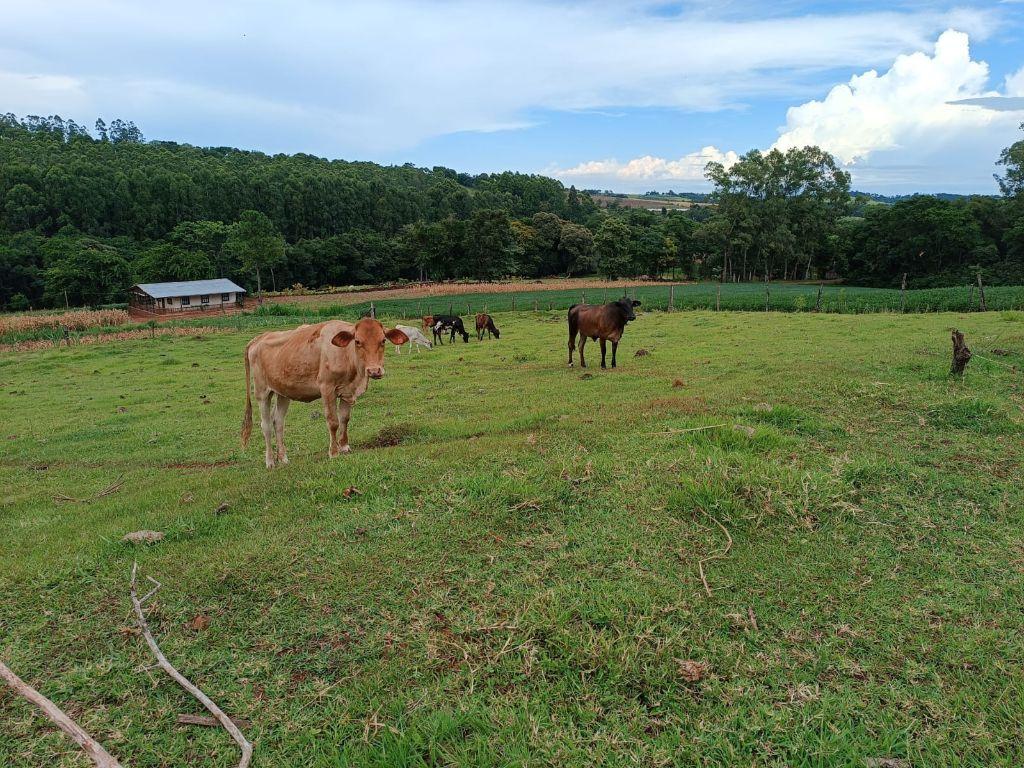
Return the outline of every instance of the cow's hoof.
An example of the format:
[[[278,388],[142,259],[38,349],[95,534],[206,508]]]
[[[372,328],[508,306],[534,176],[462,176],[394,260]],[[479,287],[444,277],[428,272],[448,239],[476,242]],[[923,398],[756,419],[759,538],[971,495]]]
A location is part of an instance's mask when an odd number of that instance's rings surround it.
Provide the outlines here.
[[[351,452],[351,448],[350,446],[346,444],[340,448],[340,452],[344,454],[347,454]]]
[[[266,459],[265,462],[267,470],[272,469],[275,467],[275,463],[273,459]]]
[[[277,463],[280,464],[284,465],[285,464],[289,464],[289,460],[286,456],[282,456],[277,459]]]

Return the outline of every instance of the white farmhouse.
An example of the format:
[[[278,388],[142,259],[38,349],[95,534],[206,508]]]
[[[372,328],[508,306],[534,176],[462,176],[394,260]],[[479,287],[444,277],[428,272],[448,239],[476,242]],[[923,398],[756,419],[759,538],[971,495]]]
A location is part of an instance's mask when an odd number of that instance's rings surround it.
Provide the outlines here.
[[[129,309],[131,313],[142,316],[163,315],[170,313],[216,311],[220,312],[241,309],[245,290],[229,280],[220,279],[142,284],[136,284],[129,290]]]

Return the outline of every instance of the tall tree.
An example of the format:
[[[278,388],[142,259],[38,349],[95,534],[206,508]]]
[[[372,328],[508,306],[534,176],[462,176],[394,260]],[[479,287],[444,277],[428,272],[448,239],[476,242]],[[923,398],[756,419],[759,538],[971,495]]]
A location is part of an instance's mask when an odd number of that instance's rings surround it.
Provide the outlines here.
[[[257,211],[250,210],[242,213],[238,221],[231,227],[225,243],[225,250],[236,258],[243,271],[255,274],[257,283],[257,293],[262,294],[262,273],[280,263],[284,256],[284,239],[267,216]]]

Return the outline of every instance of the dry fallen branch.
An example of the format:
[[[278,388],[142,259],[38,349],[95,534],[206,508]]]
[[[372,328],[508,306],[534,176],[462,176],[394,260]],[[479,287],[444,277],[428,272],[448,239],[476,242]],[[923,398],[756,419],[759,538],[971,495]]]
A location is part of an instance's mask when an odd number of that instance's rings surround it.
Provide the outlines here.
[[[98,768],[121,768],[121,764],[87,733],[51,701],[19,678],[4,663],[0,661],[0,677],[17,693],[41,709],[47,718],[78,744]]]
[[[708,583],[704,569],[704,564],[713,560],[723,559],[727,556],[733,545],[733,540],[727,529],[713,516],[703,510],[702,511],[707,516],[723,531],[727,539],[726,547],[720,552],[702,559],[698,561],[698,567],[701,579],[706,593],[709,598],[712,596],[712,591]]]
[[[140,599],[137,593],[137,561],[133,566],[131,576],[131,599],[140,628],[147,643],[157,660],[160,667],[183,688],[201,703],[228,732],[240,748],[242,753],[238,768],[246,768],[251,760],[252,746],[232,720],[202,691],[181,674],[167,659],[159,647],[149,629],[142,607],[161,587],[160,583],[149,577],[146,578],[156,586]]]
[[[57,494],[53,497],[55,501],[78,503],[85,503],[111,494],[117,491],[124,484],[124,479],[122,475],[115,481],[99,492],[90,497],[80,498],[74,498],[61,494]]]

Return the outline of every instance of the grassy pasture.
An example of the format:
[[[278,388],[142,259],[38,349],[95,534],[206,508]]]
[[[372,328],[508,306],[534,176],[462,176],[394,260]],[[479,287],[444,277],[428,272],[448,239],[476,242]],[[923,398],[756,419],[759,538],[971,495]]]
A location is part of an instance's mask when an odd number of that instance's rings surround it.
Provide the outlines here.
[[[174,716],[199,706],[156,669],[133,625],[126,587],[132,560],[165,585],[148,619],[169,658],[234,716],[250,719],[256,766],[698,765],[861,766],[865,758],[895,757],[915,766],[1024,765],[1024,442],[1021,437],[1024,317],[1021,313],[874,315],[691,312],[642,314],[626,331],[618,370],[566,368],[563,312],[498,315],[503,339],[388,357],[388,370],[353,410],[353,454],[330,461],[320,404],[292,404],[288,428],[290,465],[267,473],[258,441],[242,454],[237,442],[243,398],[242,350],[251,330],[0,355],[0,658],[66,709],[128,766],[236,765],[238,752],[223,731],[175,727]],[[80,753],[25,703],[0,690],[0,766],[86,766]],[[948,378],[950,326],[960,327],[977,354],[963,382]],[[141,527],[165,532],[163,543],[137,549],[118,540]],[[56,502],[53,495],[90,496],[122,475],[120,491],[88,503]],[[712,595],[706,595],[697,566],[702,560]]]
[[[378,312],[400,317],[411,317],[448,311],[450,306],[455,313],[468,314],[482,311],[497,312],[531,310],[560,310],[580,302],[601,303],[614,300],[622,295],[622,288],[599,288],[481,293],[428,297],[391,298],[373,302]],[[764,283],[723,284],[704,282],[675,285],[673,302],[676,309],[699,310],[763,311],[767,305]],[[822,287],[821,312],[852,314],[900,311],[900,290],[831,285]],[[976,311],[979,307],[977,289],[962,287],[910,290],[906,291],[904,308],[907,313]],[[794,312],[812,312],[817,304],[818,284],[774,283],[769,286],[768,305],[771,311]],[[264,306],[261,311],[273,314],[347,316],[369,310],[370,301],[339,305],[329,297],[304,297],[302,304],[284,304]],[[996,286],[985,289],[987,309],[995,311],[1024,309],[1024,286]],[[669,305],[669,284],[640,286],[628,289],[649,309],[666,309]]]

